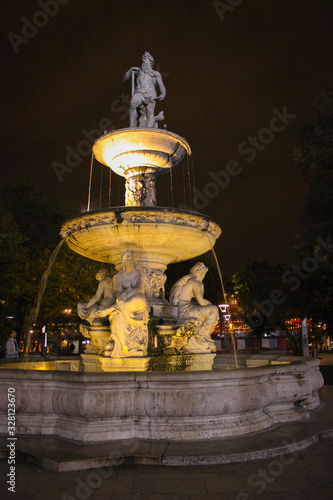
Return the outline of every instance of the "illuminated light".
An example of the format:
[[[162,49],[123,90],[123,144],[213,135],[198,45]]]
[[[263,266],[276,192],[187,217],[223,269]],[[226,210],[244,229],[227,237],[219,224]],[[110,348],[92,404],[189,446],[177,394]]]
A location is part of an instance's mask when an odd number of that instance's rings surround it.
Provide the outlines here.
[[[190,147],[185,139],[173,133],[158,129],[138,129],[124,129],[109,133],[96,140],[93,149],[93,153],[96,159],[101,163],[109,167],[119,175],[126,177],[133,175],[134,171],[138,174],[142,172],[156,171],[170,168],[178,164],[187,154],[190,155],[191,151]]]
[[[226,313],[227,311],[228,306],[229,308],[229,304],[219,304],[218,306],[220,309],[222,313]]]

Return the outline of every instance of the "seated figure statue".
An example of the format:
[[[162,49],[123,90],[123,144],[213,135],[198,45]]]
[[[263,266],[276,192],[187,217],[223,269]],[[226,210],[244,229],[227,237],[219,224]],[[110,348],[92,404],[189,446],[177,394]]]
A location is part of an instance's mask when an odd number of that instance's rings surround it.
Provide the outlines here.
[[[96,293],[87,303],[78,303],[77,308],[78,314],[81,319],[85,319],[89,322],[91,326],[98,326],[102,324],[101,319],[107,317],[108,313],[104,313],[104,310],[109,308],[114,303],[116,298],[113,280],[109,270],[107,268],[103,268],[97,272],[95,276],[99,283]],[[101,299],[103,295],[103,299]]]
[[[219,319],[219,314],[217,306],[212,305],[208,300],[204,299],[204,286],[202,282],[208,270],[202,262],[198,262],[190,269],[190,273],[177,281],[171,290],[170,299],[171,304],[177,307],[178,320],[194,323],[196,328],[195,334],[189,338],[187,345],[183,347],[183,352],[196,353],[205,353],[215,351],[215,344],[211,337],[215,327]]]
[[[148,340],[148,331],[149,309],[148,303],[145,295],[145,291],[147,284],[147,276],[144,271],[136,267],[136,262],[132,251],[125,251],[122,256],[122,261],[123,267],[116,276],[116,303],[106,311],[109,315],[111,334],[111,357],[122,357],[143,356],[147,356]]]

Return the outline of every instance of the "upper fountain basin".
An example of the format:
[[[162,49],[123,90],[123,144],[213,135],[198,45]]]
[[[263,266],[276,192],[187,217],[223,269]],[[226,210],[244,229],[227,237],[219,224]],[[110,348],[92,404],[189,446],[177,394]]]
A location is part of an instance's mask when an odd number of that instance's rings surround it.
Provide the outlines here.
[[[211,250],[221,233],[221,229],[213,220],[206,216],[198,213],[184,210],[156,207],[118,207],[114,208],[85,213],[65,223],[62,227],[61,234],[70,248],[81,255],[97,261],[115,264],[116,268],[121,267],[121,254],[128,249],[135,250],[138,266],[151,266],[164,271],[169,263],[184,261],[198,256]]]
[[[128,177],[136,173],[153,172],[158,174],[177,165],[187,154],[191,155],[191,150],[189,145],[185,139],[171,132],[164,130],[151,128],[147,129],[139,128],[126,128],[108,133],[96,140],[93,147],[93,153],[96,159],[101,163],[109,167],[118,174],[124,177]]]

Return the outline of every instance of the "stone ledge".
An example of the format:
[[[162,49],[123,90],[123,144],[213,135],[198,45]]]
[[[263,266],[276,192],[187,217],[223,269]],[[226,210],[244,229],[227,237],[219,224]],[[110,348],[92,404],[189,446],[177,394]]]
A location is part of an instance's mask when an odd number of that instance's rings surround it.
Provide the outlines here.
[[[320,407],[313,411],[309,420],[296,423],[287,423],[276,425],[268,430],[246,436],[186,442],[171,442],[167,440],[140,440],[134,439],[120,440],[109,443],[82,444],[69,440],[60,438],[43,436],[17,436],[17,453],[20,458],[49,470],[59,472],[80,470],[125,464],[173,466],[227,464],[269,458],[296,453],[322,440],[333,437],[333,387],[325,386],[319,391],[322,403]],[[0,438],[0,455],[5,456],[6,452],[7,436],[3,435]]]

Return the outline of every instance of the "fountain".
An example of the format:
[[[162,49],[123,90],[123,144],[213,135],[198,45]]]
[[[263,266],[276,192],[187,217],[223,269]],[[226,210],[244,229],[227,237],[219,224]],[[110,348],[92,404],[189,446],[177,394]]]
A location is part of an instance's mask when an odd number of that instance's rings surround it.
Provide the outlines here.
[[[14,386],[16,393],[16,434],[29,435],[52,435],[87,443],[133,438],[141,439],[196,440],[246,434],[268,428],[279,422],[296,421],[309,417],[309,411],[319,405],[318,389],[323,385],[318,360],[277,356],[240,356],[237,363],[232,356],[216,356],[211,334],[218,320],[218,307],[205,300],[203,281],[208,268],[200,261],[173,285],[169,300],[165,296],[166,269],[169,264],[197,257],[211,250],[221,233],[220,227],[208,216],[192,211],[157,206],[155,186],[157,178],[177,166],[192,151],[186,140],[173,132],[157,127],[164,113],[155,114],[155,103],[164,99],[166,91],[160,74],[153,70],[153,60],[149,53],[144,53],[142,68],[131,68],[125,75],[125,80],[132,80],[132,97],[130,107],[130,127],[107,133],[97,139],[93,147],[93,157],[126,179],[125,206],[89,211],[63,224],[61,232],[63,239],[72,250],[86,257],[105,264],[114,264],[117,272],[114,278],[105,268],[95,276],[99,284],[95,295],[86,303],[78,305],[78,313],[86,322],[81,331],[91,341],[90,350],[79,359],[67,362],[47,361],[28,370],[24,363],[8,364],[0,371],[0,384],[2,391]],[[7,401],[0,402],[0,432],[7,433]],[[157,97],[156,85],[161,92]]]

